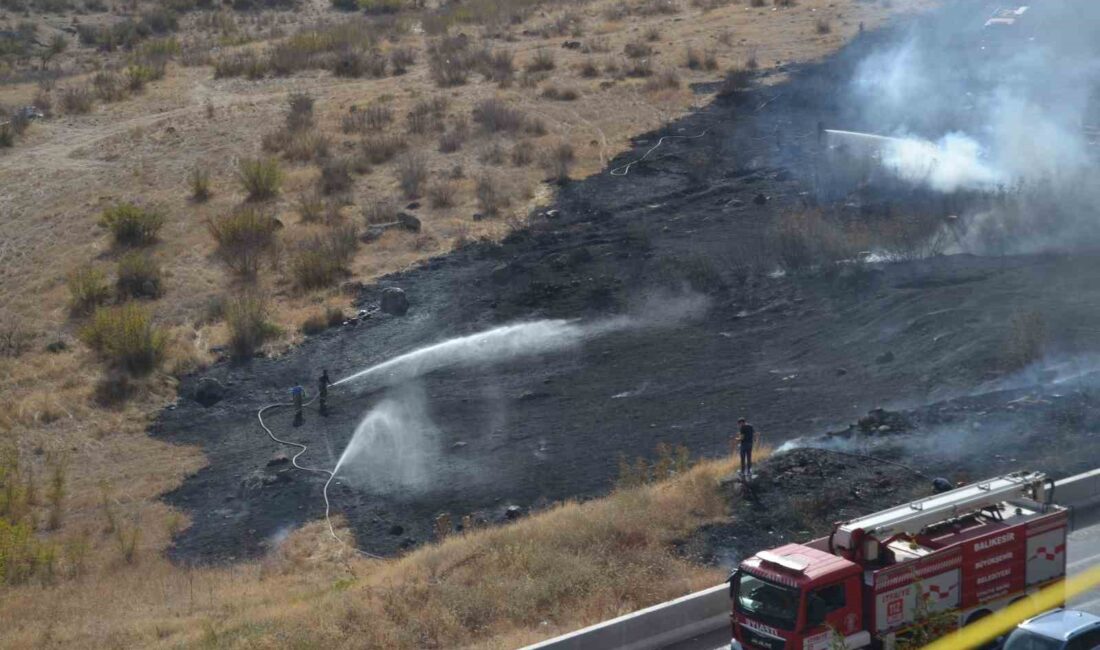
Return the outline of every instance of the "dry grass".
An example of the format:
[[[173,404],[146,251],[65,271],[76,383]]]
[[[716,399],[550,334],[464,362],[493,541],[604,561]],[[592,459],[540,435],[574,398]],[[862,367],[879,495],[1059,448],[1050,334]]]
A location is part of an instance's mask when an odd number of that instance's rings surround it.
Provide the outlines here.
[[[379,563],[356,558],[329,539],[321,524],[310,525],[290,538],[266,561],[229,568],[181,571],[154,557],[140,556],[135,566],[123,562],[111,570],[56,587],[54,606],[43,609],[36,587],[12,591],[4,606],[14,625],[4,627],[5,639],[17,645],[37,642],[46,616],[56,620],[50,638],[63,645],[266,647],[342,647],[407,649],[429,647],[513,648],[719,583],[725,575],[719,570],[695,566],[678,557],[671,546],[703,524],[723,520],[726,508],[717,480],[733,470],[732,460],[708,461],[668,481],[617,491],[608,497],[584,503],[568,502],[507,526],[452,533],[442,543],[416,551],[403,558]]]

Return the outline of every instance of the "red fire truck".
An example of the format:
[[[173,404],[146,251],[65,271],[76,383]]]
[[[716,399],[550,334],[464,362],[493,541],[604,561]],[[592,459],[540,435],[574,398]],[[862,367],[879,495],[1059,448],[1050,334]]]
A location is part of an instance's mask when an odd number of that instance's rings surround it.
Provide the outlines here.
[[[1053,483],[1042,474],[1020,472],[969,485],[836,525],[829,536],[803,544],[788,544],[745,559],[730,578],[733,638],[730,650],[827,650],[837,647],[894,649],[900,640],[933,617],[951,627],[968,624],[1065,577],[1068,511],[1052,503]]]

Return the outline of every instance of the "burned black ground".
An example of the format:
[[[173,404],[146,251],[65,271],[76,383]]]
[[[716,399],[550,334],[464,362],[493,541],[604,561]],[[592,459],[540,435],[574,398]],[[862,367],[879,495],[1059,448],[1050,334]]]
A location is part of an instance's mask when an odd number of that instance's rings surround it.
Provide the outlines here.
[[[219,365],[182,383],[180,401],[154,423],[153,436],[203,447],[211,463],[164,498],[190,514],[193,524],[178,536],[171,552],[177,558],[221,562],[263,553],[288,530],[323,515],[322,476],[295,471],[272,457],[282,450],[257,427],[256,409],[285,398],[287,387],[314,379],[323,367],[337,378],[430,343],[516,321],[550,318],[593,320],[616,314],[679,310],[683,294],[706,295],[707,312],[671,327],[623,331],[590,341],[578,349],[500,364],[438,371],[417,380],[439,433],[440,460],[422,490],[380,493],[334,483],[333,511],[346,517],[362,548],[385,554],[430,539],[433,519],[441,512],[499,519],[510,504],[530,509],[559,499],[602,495],[614,484],[619,456],[649,456],[659,442],[687,445],[698,456],[725,454],[737,415],[751,416],[767,445],[836,428],[877,406],[909,407],[972,394],[1016,372],[1004,359],[1014,316],[1023,309],[1043,312],[1050,354],[1076,355],[1089,348],[1093,334],[1081,327],[1100,316],[1100,287],[1090,279],[1100,270],[1100,257],[1090,254],[982,258],[962,255],[886,265],[843,265],[833,272],[801,277],[743,273],[742,259],[762,242],[778,215],[817,203],[818,123],[844,124],[849,115],[835,95],[855,61],[887,33],[867,34],[827,62],[785,71],[791,78],[720,101],[639,141],[610,168],[637,159],[663,135],[708,135],[695,139],[673,139],[624,177],[602,174],[565,185],[555,207],[499,244],[477,243],[364,289],[357,300],[364,309],[377,305],[382,287],[400,286],[413,306],[404,317],[382,316],[315,336],[285,357]],[[323,419],[310,412],[303,427],[294,429],[285,410],[269,419],[278,434],[310,445],[303,464],[332,468],[362,415],[395,389],[339,389],[333,391],[333,414]],[[858,216],[890,215],[914,205],[953,209],[924,192],[842,200]],[[224,399],[205,407],[192,398],[202,379],[215,379],[226,388]]]

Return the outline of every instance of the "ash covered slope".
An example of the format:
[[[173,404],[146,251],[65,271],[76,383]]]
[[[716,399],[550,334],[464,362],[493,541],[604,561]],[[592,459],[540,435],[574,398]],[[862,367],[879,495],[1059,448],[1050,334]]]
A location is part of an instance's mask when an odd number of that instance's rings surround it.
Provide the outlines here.
[[[1078,367],[1042,386],[993,390],[900,412],[877,410],[860,418],[848,429],[791,442],[793,449],[779,452],[760,463],[751,489],[745,490],[732,476],[727,483],[733,517],[729,523],[705,527],[684,544],[684,551],[702,560],[732,568],[746,554],[792,541],[805,541],[830,533],[833,522],[848,520],[931,494],[931,477],[942,477],[959,484],[1021,470],[1039,470],[1056,479],[1089,470],[1100,460],[1100,375]]]
[[[815,189],[816,124],[841,119],[839,89],[868,51],[889,35],[868,35],[831,60],[793,73],[790,81],[744,93],[737,101],[717,103],[671,126],[666,134],[708,136],[671,141],[624,177],[604,174],[565,186],[552,217],[537,216],[531,229],[515,233],[501,245],[477,244],[371,287],[359,297],[364,308],[377,304],[381,287],[398,285],[407,291],[413,308],[403,317],[382,316],[314,337],[282,359],[255,359],[246,365],[221,364],[183,383],[179,406],[164,413],[153,428],[154,436],[204,447],[211,463],[165,499],[188,510],[194,524],[176,539],[175,556],[217,561],[258,554],[278,541],[285,530],[323,515],[322,478],[291,470],[255,422],[258,407],[285,399],[288,386],[311,381],[325,367],[335,379],[441,340],[527,319],[564,318],[594,322],[617,314],[648,315],[663,326],[612,331],[571,346],[485,365],[443,367],[398,387],[344,385],[334,390],[330,418],[310,413],[299,429],[283,411],[269,419],[278,434],[310,445],[303,464],[332,468],[365,413],[385,401],[394,405],[392,433],[416,431],[423,463],[416,480],[387,485],[349,475],[332,489],[334,513],[346,515],[362,547],[385,554],[428,539],[438,512],[499,518],[507,505],[534,507],[551,500],[603,493],[615,478],[618,457],[651,454],[657,442],[684,443],[699,455],[723,453],[736,415],[749,414],[769,443],[826,429],[882,404],[923,403],[968,392],[1005,372],[1000,361],[1012,318],[1022,306],[1044,312],[1049,330],[1064,334],[1056,349],[1074,351],[1091,336],[1074,328],[1100,314],[1100,289],[1090,280],[1100,268],[1096,257],[942,258],[873,268],[848,265],[842,272],[811,278],[755,277],[745,281],[737,265],[781,213],[802,208]],[[203,379],[217,379],[225,388],[225,398],[206,408],[191,398]],[[664,133],[648,135],[611,167],[639,158]],[[928,198],[916,191],[894,198],[898,205]]]

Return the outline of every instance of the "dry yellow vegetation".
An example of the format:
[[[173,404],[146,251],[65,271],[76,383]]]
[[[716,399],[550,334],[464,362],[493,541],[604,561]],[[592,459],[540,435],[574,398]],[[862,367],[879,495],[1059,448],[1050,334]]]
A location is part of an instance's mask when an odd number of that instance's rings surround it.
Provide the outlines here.
[[[267,296],[283,335],[267,345],[274,354],[295,341],[303,321],[349,300],[338,286],[304,291],[285,270],[264,264],[254,281],[240,279],[218,261],[207,223],[237,210],[246,197],[235,176],[241,158],[261,156],[263,135],[286,120],[288,95],[307,92],[314,100],[313,128],[335,153],[354,150],[362,138],[344,132],[351,109],[385,104],[395,117],[387,132],[404,137],[429,170],[419,233],[390,230],[356,250],[347,263],[348,278],[366,282],[477,237],[499,237],[518,225],[531,206],[550,200],[554,186],[543,181],[562,169],[538,164],[542,152],[572,150],[567,172],[573,179],[597,172],[637,136],[712,100],[691,85],[719,79],[724,70],[755,60],[762,69],[819,58],[837,49],[863,25],[871,29],[894,13],[919,9],[929,1],[803,0],[793,7],[754,7],[747,3],[667,3],[674,11],[622,12],[640,3],[600,0],[568,6],[580,19],[579,36],[536,34],[564,13],[545,5],[491,46],[512,56],[516,78],[508,87],[479,79],[460,86],[438,88],[426,63],[430,37],[412,28],[385,47],[414,49],[418,60],[401,76],[348,79],[314,71],[261,79],[214,78],[211,60],[169,63],[164,76],[125,100],[96,104],[92,111],[35,122],[0,157],[0,446],[13,460],[6,481],[44,494],[19,501],[32,535],[54,553],[50,575],[23,585],[0,586],[0,644],[6,647],[311,646],[323,641],[355,647],[423,647],[467,644],[506,648],[684,593],[721,577],[671,555],[668,542],[723,514],[713,485],[723,463],[708,463],[667,484],[621,491],[602,501],[565,505],[502,529],[472,532],[382,563],[352,558],[315,526],[294,533],[275,557],[227,568],[186,569],[162,559],[172,534],[188,522],[157,498],[204,464],[201,451],[150,439],[143,432],[153,416],[175,398],[175,377],[211,363],[230,335],[213,307],[228,290],[247,288]],[[157,300],[147,303],[165,336],[163,366],[144,379],[120,379],[77,339],[83,319],[72,315],[67,277],[90,264],[110,280],[123,252],[99,223],[104,211],[128,202],[154,209],[164,220],[147,253],[159,268]],[[263,205],[280,223],[283,242],[301,242],[330,226],[303,218],[302,198],[315,188],[322,165],[283,158],[281,193]],[[404,205],[396,158],[356,174],[333,220],[357,225],[381,201]],[[298,12],[277,12],[268,20],[239,18],[253,39],[219,40],[222,53],[264,48],[314,20],[344,20],[321,2]],[[439,134],[407,133],[406,118],[418,103],[445,97],[445,134],[464,118],[470,132],[457,150],[442,145]],[[543,130],[519,136],[481,133],[473,109],[493,98],[543,124]],[[488,172],[512,198],[500,216],[473,222],[479,180]],[[0,105],[26,105],[40,91],[33,83],[0,84]],[[654,74],[634,79],[621,71],[632,48],[647,48]],[[179,40],[195,45],[212,29],[201,12],[185,17]],[[47,482],[56,471],[64,472],[59,519],[53,527]],[[192,197],[196,168],[208,176],[209,197]],[[93,65],[100,55],[86,48],[58,56]],[[76,83],[94,83],[91,74],[62,79],[54,93]],[[561,48],[566,39],[583,43],[578,49]],[[476,24],[462,29],[480,38]]]

